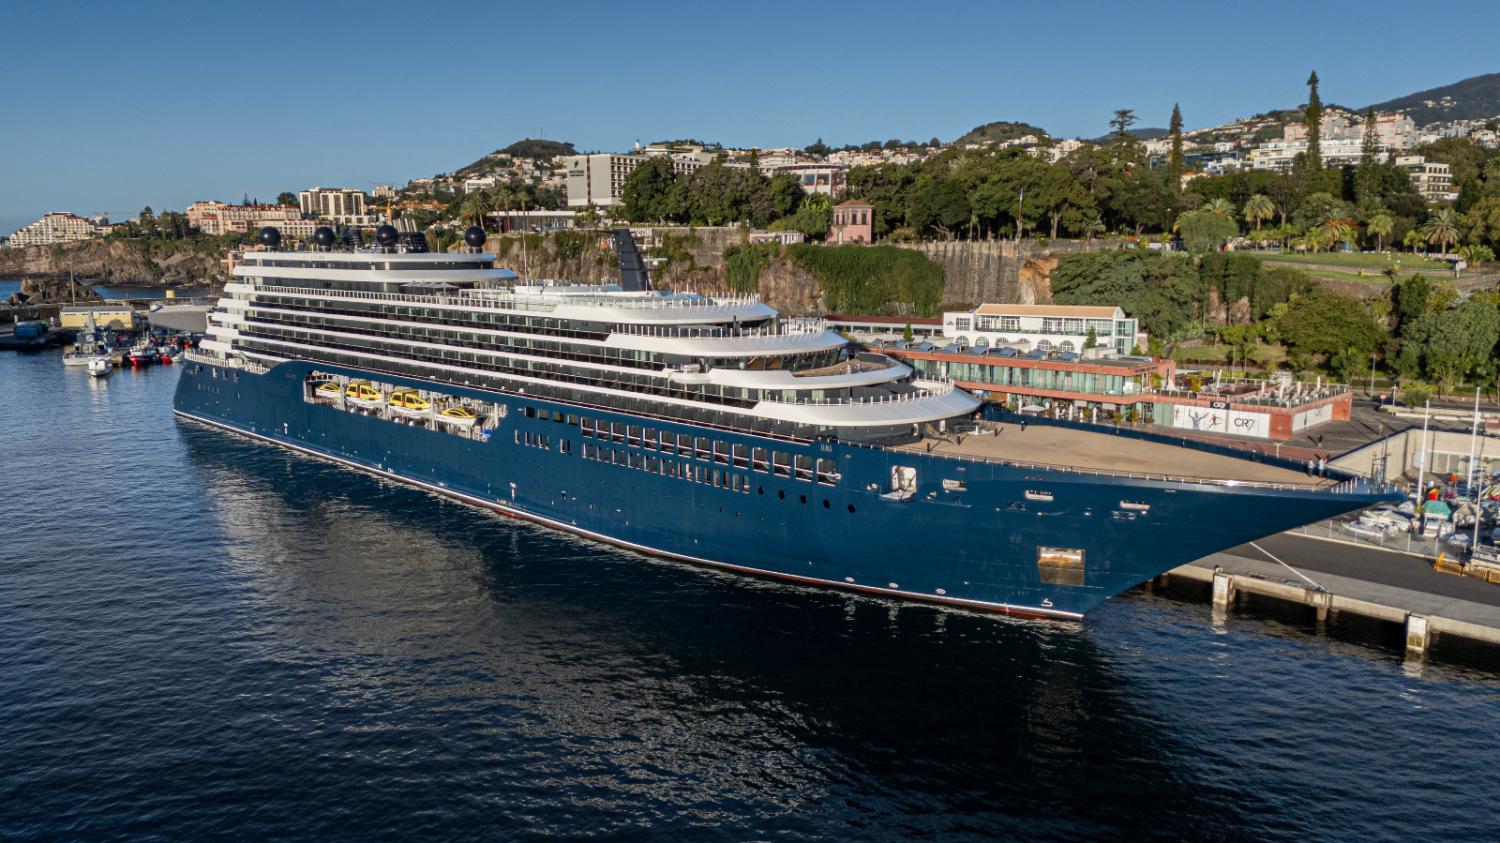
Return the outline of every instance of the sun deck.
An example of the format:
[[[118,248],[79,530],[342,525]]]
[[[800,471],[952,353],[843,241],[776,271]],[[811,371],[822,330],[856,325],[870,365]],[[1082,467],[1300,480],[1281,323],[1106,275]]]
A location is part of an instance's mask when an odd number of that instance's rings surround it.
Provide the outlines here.
[[[1018,424],[1004,424],[998,433],[963,434],[954,441],[929,437],[900,448],[977,459],[1075,469],[1092,472],[1129,474],[1159,478],[1266,483],[1315,488],[1330,485],[1337,481],[1307,476],[1307,472],[1175,445],[1041,424],[1031,424],[1023,431]]]

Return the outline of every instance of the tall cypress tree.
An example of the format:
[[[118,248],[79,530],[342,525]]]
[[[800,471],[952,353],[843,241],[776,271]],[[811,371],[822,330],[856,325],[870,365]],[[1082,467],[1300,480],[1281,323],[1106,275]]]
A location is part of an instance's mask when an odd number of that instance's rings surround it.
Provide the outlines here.
[[[1356,171],[1356,198],[1361,202],[1377,198],[1378,182],[1377,168],[1379,163],[1380,145],[1376,129],[1376,115],[1373,108],[1368,108],[1364,117],[1361,142],[1361,159]]]
[[[1307,128],[1308,151],[1306,160],[1309,169],[1314,172],[1322,170],[1322,162],[1320,145],[1322,106],[1318,91],[1319,78],[1314,70],[1308,78],[1309,98],[1304,117],[1304,121]]]
[[[1169,126],[1171,135],[1171,146],[1168,167],[1171,188],[1175,191],[1179,191],[1181,187],[1181,178],[1185,169],[1184,155],[1183,151],[1182,122],[1180,107],[1175,102]]]

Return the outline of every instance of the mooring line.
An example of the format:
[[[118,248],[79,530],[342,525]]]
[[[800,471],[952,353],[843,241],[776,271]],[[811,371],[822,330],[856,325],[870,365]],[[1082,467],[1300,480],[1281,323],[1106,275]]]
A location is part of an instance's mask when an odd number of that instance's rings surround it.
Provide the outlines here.
[[[1255,542],[1252,541],[1247,543],[1264,554],[1273,561],[1289,570],[1297,576],[1311,585],[1316,590],[1322,592],[1328,591],[1324,586],[1307,576],[1264,549]]]

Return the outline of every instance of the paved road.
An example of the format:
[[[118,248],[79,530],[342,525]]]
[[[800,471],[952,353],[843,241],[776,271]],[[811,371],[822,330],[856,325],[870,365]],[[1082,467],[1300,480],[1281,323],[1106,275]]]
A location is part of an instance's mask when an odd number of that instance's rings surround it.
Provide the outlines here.
[[[1500,584],[1492,584],[1473,578],[1435,572],[1428,561],[1405,554],[1283,533],[1258,541],[1259,545],[1285,562],[1314,577],[1320,572],[1492,606],[1500,607]],[[1225,553],[1250,559],[1265,560],[1264,555],[1248,545],[1241,545]]]

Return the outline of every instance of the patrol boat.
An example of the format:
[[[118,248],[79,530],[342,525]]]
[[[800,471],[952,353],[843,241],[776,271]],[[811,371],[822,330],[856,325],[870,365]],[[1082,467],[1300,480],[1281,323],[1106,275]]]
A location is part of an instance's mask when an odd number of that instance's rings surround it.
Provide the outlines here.
[[[783,318],[753,295],[704,295],[654,290],[628,231],[614,232],[622,283],[602,285],[523,281],[483,251],[484,232],[466,231],[469,252],[431,253],[421,236],[378,227],[375,245],[337,248],[332,230],[318,229],[309,250],[283,250],[275,228],[260,231],[263,250],[246,253],[209,318],[208,338],[186,355],[173,409],[179,416],[514,516],[644,553],[798,583],[1018,615],[1077,619],[1110,597],[1177,566],[1242,542],[1398,497],[1356,476],[1315,477],[1280,465],[1102,433],[1031,425],[1029,431],[978,420],[982,402],[950,383],[924,379],[891,357],[859,350],[817,320]],[[428,412],[400,412],[416,396]]]

